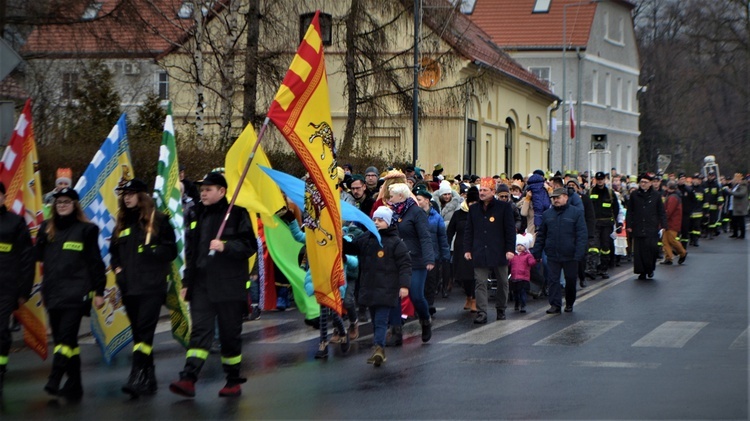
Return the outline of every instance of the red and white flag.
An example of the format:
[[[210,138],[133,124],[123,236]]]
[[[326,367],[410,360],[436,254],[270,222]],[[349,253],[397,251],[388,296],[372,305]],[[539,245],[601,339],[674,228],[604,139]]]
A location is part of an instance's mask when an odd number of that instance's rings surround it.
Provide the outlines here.
[[[575,138],[576,132],[575,134],[576,126],[575,114],[574,112],[575,108],[573,105],[572,98],[569,102],[570,128],[570,138],[573,139]]]

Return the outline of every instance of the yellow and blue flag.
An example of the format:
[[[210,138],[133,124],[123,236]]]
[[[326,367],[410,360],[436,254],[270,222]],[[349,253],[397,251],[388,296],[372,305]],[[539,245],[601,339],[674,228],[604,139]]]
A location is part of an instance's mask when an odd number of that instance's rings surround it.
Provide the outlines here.
[[[106,305],[100,310],[92,310],[92,331],[102,350],[105,362],[110,363],[115,355],[132,341],[132,333],[122,300],[122,295],[115,281],[115,277],[110,264],[109,247],[112,233],[115,226],[118,209],[118,195],[115,188],[134,177],[130,156],[125,114],[123,113],[75,186],[75,190],[79,193],[81,205],[88,219],[100,228],[99,244],[102,257],[107,268],[107,280],[104,297]]]

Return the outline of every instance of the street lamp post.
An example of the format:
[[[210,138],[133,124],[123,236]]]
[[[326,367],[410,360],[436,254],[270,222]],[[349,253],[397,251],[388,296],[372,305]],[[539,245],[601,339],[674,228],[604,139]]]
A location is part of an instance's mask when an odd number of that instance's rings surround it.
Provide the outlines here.
[[[564,172],[567,164],[566,143],[567,145],[566,132],[566,104],[567,102],[566,97],[567,93],[566,89],[567,63],[566,59],[567,43],[567,22],[566,15],[568,7],[586,5],[603,1],[601,0],[590,0],[574,3],[563,5],[563,28],[562,39],[563,43],[562,58],[563,73],[562,78],[562,109],[561,113],[562,123],[561,144],[562,152],[561,150],[562,158],[561,171]],[[579,114],[578,119],[582,118]]]

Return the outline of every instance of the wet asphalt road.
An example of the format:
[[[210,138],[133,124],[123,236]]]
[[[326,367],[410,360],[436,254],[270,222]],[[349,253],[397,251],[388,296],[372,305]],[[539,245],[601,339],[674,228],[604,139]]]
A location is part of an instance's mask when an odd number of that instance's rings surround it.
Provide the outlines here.
[[[212,353],[197,385],[197,398],[186,400],[169,392],[166,385],[177,377],[184,361],[184,351],[166,332],[158,334],[154,348],[160,389],[155,396],[131,401],[119,391],[129,372],[129,352],[122,352],[110,367],[102,362],[97,346],[87,339],[82,346],[85,397],[79,404],[51,398],[42,391],[51,362],[43,362],[27,349],[11,354],[0,419],[112,419],[123,420],[178,419],[696,419],[748,419],[748,242],[721,237],[712,241],[703,240],[700,248],[691,248],[685,266],[658,266],[654,280],[638,281],[627,263],[611,272],[610,280],[596,280],[580,291],[573,314],[545,315],[546,300],[530,300],[528,314],[509,312],[508,320],[474,326],[470,313],[463,311],[464,294],[456,288],[448,299],[438,298],[433,339],[423,346],[417,323],[407,323],[404,347],[386,350],[387,362],[378,370],[365,363],[370,351],[370,324],[362,326],[362,336],[345,356],[333,344],[327,361],[314,360],[317,332],[305,326],[298,311],[264,312],[260,320],[244,323],[243,366],[248,381],[239,399],[223,399],[216,396],[224,382],[218,355]]]

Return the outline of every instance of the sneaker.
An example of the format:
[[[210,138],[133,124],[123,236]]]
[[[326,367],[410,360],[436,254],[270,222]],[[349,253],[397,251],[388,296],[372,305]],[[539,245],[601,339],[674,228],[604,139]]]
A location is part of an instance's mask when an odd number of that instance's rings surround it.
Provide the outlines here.
[[[526,307],[521,307],[519,312],[522,313],[526,313],[527,311],[526,312]]]
[[[571,305],[566,305],[564,309],[565,312],[568,313],[572,312],[573,310],[573,306]]]
[[[651,279],[654,277],[654,272],[649,272],[647,275],[648,278]]]
[[[506,320],[505,310],[497,310],[497,316],[496,320]]]
[[[195,382],[189,379],[181,379],[170,384],[169,389],[172,393],[186,397],[195,397]]]
[[[485,313],[478,313],[477,317],[474,320],[474,324],[486,324],[487,322],[487,317]]]
[[[679,264],[681,265],[685,263],[686,257],[688,253],[686,251],[685,254],[679,258],[678,263]]]
[[[241,394],[241,386],[242,385],[230,382],[227,382],[225,386],[219,391],[219,397],[239,397]]]
[[[343,336],[345,336],[346,335],[341,335],[338,330],[334,330],[334,331],[329,342],[330,343],[335,344],[339,344],[343,342]]]
[[[252,310],[250,314],[248,315],[247,320],[251,321],[260,319],[261,315],[261,311],[258,306],[252,306]]]
[[[639,274],[638,279],[641,280],[646,280],[647,278],[646,274],[642,273],[643,274]]]
[[[356,321],[352,323],[351,323],[349,327],[348,335],[350,340],[356,340],[359,336],[358,322]]]
[[[660,264],[665,265],[671,265],[674,263],[670,260],[665,260],[661,262],[660,263]]]
[[[319,343],[319,347],[315,354],[315,359],[323,359],[327,358],[328,354],[328,343],[324,341],[323,341]]]
[[[552,304],[548,310],[546,310],[547,315],[548,314],[560,314],[561,312],[561,308],[557,306],[553,305]]]
[[[382,363],[386,361],[385,353],[383,348],[379,346],[376,346],[372,355],[367,361],[368,364],[372,364],[376,367],[381,367]]]

